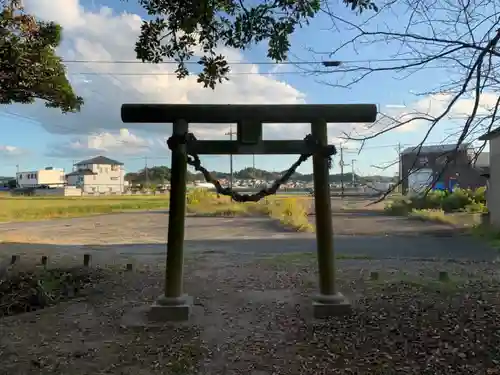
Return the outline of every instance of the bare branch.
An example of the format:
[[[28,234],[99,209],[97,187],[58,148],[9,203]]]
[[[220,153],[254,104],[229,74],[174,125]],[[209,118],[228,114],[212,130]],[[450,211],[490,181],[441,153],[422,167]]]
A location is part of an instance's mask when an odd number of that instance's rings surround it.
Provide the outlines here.
[[[465,144],[472,144],[483,133],[499,125],[498,116],[500,84],[500,50],[498,46],[500,38],[500,11],[496,0],[402,0],[385,2],[378,15],[372,15],[367,19],[340,19],[332,5],[324,4],[322,11],[340,31],[351,37],[336,44],[337,38],[333,38],[330,52],[310,51],[314,54],[337,59],[345,53],[355,52],[361,58],[357,61],[346,61],[334,70],[314,65],[302,70],[306,73],[317,77],[318,81],[329,86],[339,88],[352,88],[370,76],[377,75],[386,80],[393,78],[403,80],[415,74],[425,80],[425,73],[431,69],[442,72],[442,82],[430,81],[424,91],[414,93],[417,98],[426,97],[430,102],[438,97],[445,99],[438,111],[429,109],[426,114],[422,109],[422,101],[417,105],[410,104],[400,111],[390,111],[380,114],[378,121],[364,129],[361,134],[343,133],[347,139],[361,142],[361,150],[367,141],[408,125],[424,123],[425,130],[415,149],[417,156],[439,124],[449,120],[456,125],[457,130],[444,136],[449,143],[454,143],[454,154]],[[485,147],[484,143],[475,150],[475,156],[470,162],[475,163],[479,154]],[[374,49],[381,54],[378,58],[373,58]],[[362,61],[365,50],[370,54]],[[392,12],[399,17],[386,17]],[[415,171],[415,162],[408,170]],[[434,178],[440,178],[444,169]],[[391,189],[382,199],[393,191]]]

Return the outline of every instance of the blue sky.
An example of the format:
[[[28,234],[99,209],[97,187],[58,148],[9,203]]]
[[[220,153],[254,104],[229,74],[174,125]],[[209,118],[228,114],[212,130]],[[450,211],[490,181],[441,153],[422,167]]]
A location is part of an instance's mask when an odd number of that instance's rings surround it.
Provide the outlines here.
[[[133,83],[136,90],[129,95],[125,89],[120,89],[118,98],[115,91],[107,91],[115,81],[117,87],[128,87],[128,76],[83,75],[79,73],[102,68],[91,65],[68,64],[70,78],[78,80],[77,91],[89,103],[87,112],[69,117],[44,109],[41,105],[8,106],[0,107],[0,120],[3,124],[3,132],[0,141],[0,175],[13,175],[17,164],[22,171],[52,166],[70,170],[73,162],[99,153],[123,161],[128,171],[135,171],[144,166],[146,156],[149,165],[169,164],[168,151],[161,144],[169,129],[159,131],[160,127],[152,128],[119,124],[118,100],[133,102],[141,93],[145,83]],[[254,102],[264,103],[285,100],[292,103],[299,98],[307,103],[376,103],[381,112],[398,115],[411,109],[433,106],[432,111],[440,107],[435,97],[417,96],[413,93],[427,91],[450,79],[449,67],[428,68],[403,79],[392,72],[371,75],[348,89],[325,84],[344,79],[346,75],[334,70],[328,75],[315,76],[300,74],[294,66],[259,65],[260,73],[277,72],[274,76],[247,75],[241,85],[236,77],[225,94],[174,82],[172,77],[168,77],[168,83],[152,82],[158,85],[156,92],[167,100],[181,100],[184,88],[192,102],[231,102],[236,95],[240,103],[248,96]],[[125,47],[119,39],[118,27],[127,26],[131,21],[116,24],[113,34],[99,34],[97,29],[84,29],[100,15],[108,20],[117,20],[121,13],[126,12],[145,17],[145,13],[134,0],[123,2],[108,0],[65,0],[28,0],[28,8],[40,13],[41,18],[52,16],[58,21],[74,17],[74,24],[63,25],[65,31],[61,54],[68,60],[67,56],[76,56],[75,60],[95,52],[98,60],[125,60],[121,54]],[[331,32],[331,18],[321,13],[312,23],[310,27],[299,30],[293,35],[290,60],[339,60],[345,62],[344,66],[349,67],[395,56],[398,52],[395,44],[364,45],[361,50],[347,47],[334,57],[316,53],[331,51],[354,34],[346,30]],[[390,165],[397,157],[398,144],[405,147],[418,143],[426,130],[426,125],[420,123],[404,129],[390,132],[367,142],[359,154],[359,143],[347,142],[345,155],[346,163],[355,158],[355,172],[364,175],[376,173],[391,175],[397,171],[397,165],[380,171],[372,166]],[[256,156],[256,167],[271,170],[283,170],[294,160],[291,156]],[[264,127],[264,133],[282,138],[291,133],[296,137],[306,135],[304,131],[291,124],[278,128]],[[428,142],[436,143],[441,141],[460,124],[456,122],[443,122],[431,135]],[[244,62],[266,62],[266,45],[260,45],[243,53]],[[228,156],[202,158],[209,169],[229,170]],[[336,9],[337,16],[356,21],[359,17],[339,4]],[[252,157],[236,156],[235,169],[252,166]],[[378,22],[389,23],[397,21],[393,13],[379,15]],[[340,136],[343,130],[350,132],[351,125],[335,126],[334,138]],[[127,61],[133,54],[134,39],[130,39],[130,49],[126,51]],[[53,12],[45,11],[44,3],[53,6]],[[311,167],[308,163],[300,171],[310,172]],[[126,68],[138,71],[137,64]],[[168,91],[174,91],[175,84],[175,95],[168,96]],[[141,148],[132,153],[131,148],[136,146]],[[120,132],[120,126],[129,130]],[[104,12],[102,7],[113,9]]]

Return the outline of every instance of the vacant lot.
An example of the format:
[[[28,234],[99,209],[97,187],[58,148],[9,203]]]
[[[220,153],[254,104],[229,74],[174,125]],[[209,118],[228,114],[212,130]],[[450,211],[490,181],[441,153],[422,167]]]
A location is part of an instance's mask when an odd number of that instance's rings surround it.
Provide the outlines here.
[[[167,234],[168,212],[159,210],[150,212],[134,212],[37,222],[0,224],[0,247],[2,255],[9,256],[13,253],[26,254],[30,253],[71,256],[85,252],[93,253],[97,257],[132,259],[158,257],[163,260]],[[381,258],[403,257],[408,258],[457,258],[490,260],[496,258],[496,253],[488,247],[469,237],[455,235],[453,228],[444,224],[423,222],[383,215],[372,208],[368,210],[364,207],[368,201],[353,200],[349,210],[344,209],[349,201],[337,199],[333,201],[333,227],[336,239],[335,244],[338,253],[360,255]],[[292,232],[266,217],[188,217],[186,221],[186,252],[198,252],[207,250],[234,251],[254,253],[314,252],[316,247],[315,234]],[[314,222],[315,217],[310,215],[310,220]]]

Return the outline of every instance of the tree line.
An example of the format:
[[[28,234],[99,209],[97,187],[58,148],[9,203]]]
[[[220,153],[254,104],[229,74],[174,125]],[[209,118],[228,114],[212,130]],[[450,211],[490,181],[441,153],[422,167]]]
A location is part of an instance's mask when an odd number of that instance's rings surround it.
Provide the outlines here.
[[[149,168],[144,168],[137,172],[130,172],[125,175],[125,180],[133,184],[141,185],[152,184],[167,184],[170,180],[171,172],[169,167],[165,166],[156,166]],[[267,171],[262,169],[247,167],[233,173],[234,179],[245,180],[258,180],[273,181],[280,177],[285,172]],[[330,174],[330,183],[351,182],[353,180],[358,183],[366,183],[374,181],[389,182],[395,182],[398,177],[378,176],[360,176],[355,174],[353,179],[352,173],[338,174]],[[290,180],[307,183],[314,181],[312,173],[308,174],[295,173]],[[194,173],[188,170],[187,177],[187,182],[203,181],[205,177],[200,173]],[[220,179],[229,178],[230,174],[226,172],[214,171],[210,172],[215,178]]]

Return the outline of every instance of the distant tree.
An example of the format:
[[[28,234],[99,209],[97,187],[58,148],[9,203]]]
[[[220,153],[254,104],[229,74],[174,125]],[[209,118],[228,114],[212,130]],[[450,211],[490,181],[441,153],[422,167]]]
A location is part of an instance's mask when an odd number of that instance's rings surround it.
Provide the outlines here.
[[[217,46],[225,46],[242,50],[249,48],[254,44],[265,41],[268,43],[268,57],[277,62],[286,61],[290,46],[290,37],[296,29],[308,25],[310,20],[320,11],[321,0],[292,1],[288,0],[262,0],[258,2],[245,0],[139,0],[139,4],[155,19],[143,22],[140,35],[135,47],[137,58],[145,62],[159,63],[165,59],[178,61],[176,73],[180,80],[190,74],[186,64],[201,48],[203,56],[197,61],[203,68],[198,74],[198,80],[203,86],[213,88],[227,78],[230,68],[225,56],[216,53]],[[360,12],[364,10],[378,10],[372,0],[343,0],[344,4]]]
[[[260,180],[273,181],[281,176],[283,172],[274,172],[248,167],[234,173],[234,177],[238,179],[253,179],[255,174],[255,179]],[[170,180],[170,168],[163,166],[148,167],[148,179],[150,186],[162,184]],[[355,180],[360,183],[364,183],[376,181],[383,182],[393,182],[397,181],[397,177],[387,176],[363,176],[355,175]],[[146,176],[143,169],[137,172],[130,172],[125,175],[125,180],[133,184],[144,186],[146,181]],[[330,174],[329,179],[330,183],[339,183],[342,181],[352,181],[353,178],[351,173],[345,173],[344,175],[338,174]],[[313,182],[313,175],[296,173],[290,180],[308,183]],[[203,174],[198,173],[194,173],[187,171],[187,182],[200,181],[204,180]],[[229,178],[228,173],[215,171],[211,171],[212,176],[217,179]]]
[[[36,20],[34,16],[25,13],[20,0],[0,0],[0,104],[25,103],[32,103],[37,99],[44,100],[47,107],[60,108],[62,112],[79,111],[84,99],[75,95],[66,75],[65,68],[60,58],[56,55],[55,50],[60,43],[62,30],[60,26],[52,22],[43,22]]]
[[[139,179],[138,173],[134,172],[128,172],[130,173],[126,173],[124,177],[124,180],[130,183],[136,183]]]

